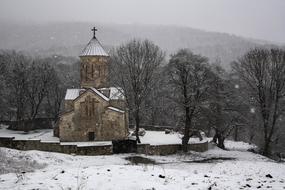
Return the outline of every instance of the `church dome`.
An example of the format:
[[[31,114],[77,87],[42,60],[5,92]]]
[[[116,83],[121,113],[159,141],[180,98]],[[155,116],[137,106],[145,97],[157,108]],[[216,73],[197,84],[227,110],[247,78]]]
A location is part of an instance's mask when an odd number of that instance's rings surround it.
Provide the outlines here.
[[[80,57],[83,56],[109,56],[104,49],[100,43],[95,36],[94,36],[86,46],[83,50],[81,54],[80,53]]]

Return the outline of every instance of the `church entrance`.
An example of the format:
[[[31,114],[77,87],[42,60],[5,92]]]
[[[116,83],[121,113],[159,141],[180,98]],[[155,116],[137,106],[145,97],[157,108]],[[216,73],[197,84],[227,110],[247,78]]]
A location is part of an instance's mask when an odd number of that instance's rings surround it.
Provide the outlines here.
[[[88,140],[90,141],[94,141],[95,139],[95,133],[93,132],[89,132],[88,135]]]

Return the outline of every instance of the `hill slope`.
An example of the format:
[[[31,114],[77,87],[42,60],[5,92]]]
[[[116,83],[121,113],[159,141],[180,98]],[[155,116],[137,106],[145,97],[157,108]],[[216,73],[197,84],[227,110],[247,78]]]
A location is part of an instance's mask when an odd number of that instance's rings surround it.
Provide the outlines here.
[[[143,25],[134,24],[132,25],[106,24],[94,24],[99,28],[98,37],[107,50],[131,39],[136,38],[144,39],[145,38],[152,40],[165,51],[169,55],[181,48],[189,48],[196,53],[199,53],[208,57],[213,61],[220,59],[223,65],[228,66],[230,62],[236,59],[250,49],[256,46],[264,45],[268,43],[262,41],[249,39],[223,33],[209,32],[185,27],[165,26]],[[67,56],[78,56],[83,47],[89,40],[92,32],[88,30],[94,25],[90,23],[60,23],[38,24],[14,23],[0,22],[0,49],[14,49],[24,51],[33,54],[43,55],[60,54]]]

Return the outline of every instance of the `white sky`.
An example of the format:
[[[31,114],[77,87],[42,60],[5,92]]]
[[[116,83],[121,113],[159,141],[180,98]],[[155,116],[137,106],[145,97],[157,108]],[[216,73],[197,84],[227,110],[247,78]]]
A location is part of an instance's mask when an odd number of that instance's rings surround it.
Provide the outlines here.
[[[0,0],[0,20],[13,20],[29,22],[38,21],[43,22],[52,21],[80,21],[95,22],[118,23],[132,23],[151,24],[174,25],[187,26],[206,30],[231,33],[248,37],[263,39],[276,42],[285,43],[285,0],[100,0],[8,0]]]

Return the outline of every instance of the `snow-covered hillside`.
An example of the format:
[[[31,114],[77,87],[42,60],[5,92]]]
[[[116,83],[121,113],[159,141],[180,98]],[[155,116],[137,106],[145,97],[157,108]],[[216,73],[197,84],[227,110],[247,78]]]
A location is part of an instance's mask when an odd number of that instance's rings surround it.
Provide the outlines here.
[[[130,154],[126,154],[106,156],[78,156],[36,151],[20,151],[4,148],[0,148],[0,160],[9,160],[9,167],[11,167],[16,160],[28,160],[29,168],[24,165],[17,168],[17,173],[8,173],[0,175],[0,189],[88,189],[101,189],[105,190],[110,189],[142,189],[146,190],[159,189],[245,189],[285,189],[285,163],[277,163],[262,156],[244,151],[251,146],[244,143],[236,143],[228,141],[227,146],[236,149],[231,151],[225,151],[215,148],[203,153],[196,153],[165,156],[151,156]],[[133,160],[129,157],[139,158],[144,164],[134,164],[127,160]],[[25,172],[30,170],[34,167],[33,172]],[[9,168],[12,172],[16,171]],[[2,168],[6,165],[0,165]]]

